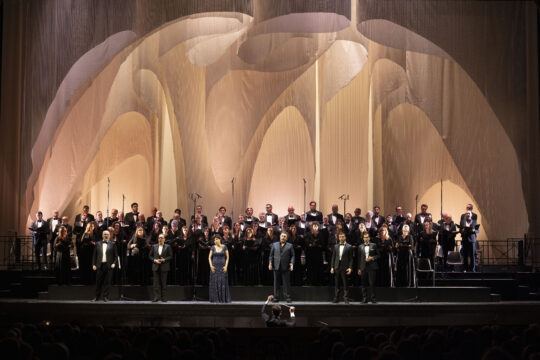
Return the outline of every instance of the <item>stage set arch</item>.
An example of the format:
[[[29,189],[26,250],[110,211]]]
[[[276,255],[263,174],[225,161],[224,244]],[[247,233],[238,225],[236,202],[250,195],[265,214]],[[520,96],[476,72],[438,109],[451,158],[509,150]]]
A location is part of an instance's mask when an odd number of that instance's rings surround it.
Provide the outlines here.
[[[2,229],[24,232],[39,209],[48,217],[55,208],[73,218],[87,203],[93,212],[108,209],[107,190],[110,183],[109,207],[121,209],[124,194],[126,209],[136,200],[145,216],[156,205],[168,218],[178,206],[187,218],[192,209],[189,193],[199,193],[206,213],[212,216],[222,204],[238,216],[249,204],[259,213],[269,201],[277,214],[284,215],[289,204],[300,214],[304,209],[303,183],[306,179],[306,201],[315,200],[323,213],[329,213],[332,204],[344,205],[337,197],[348,193],[347,212],[359,206],[363,213],[379,204],[384,214],[392,214],[397,204],[414,214],[416,201],[428,204],[438,221],[441,209],[458,219],[470,201],[482,225],[479,239],[504,239],[538,232],[540,198],[537,191],[539,164],[537,37],[533,2],[462,2],[338,0],[328,1],[285,0],[117,1],[45,1],[38,6],[25,6],[26,1],[5,1],[2,11],[25,21],[5,24],[3,51],[3,68],[14,69],[2,78],[3,99],[2,110]],[[234,209],[231,199],[234,178]]]

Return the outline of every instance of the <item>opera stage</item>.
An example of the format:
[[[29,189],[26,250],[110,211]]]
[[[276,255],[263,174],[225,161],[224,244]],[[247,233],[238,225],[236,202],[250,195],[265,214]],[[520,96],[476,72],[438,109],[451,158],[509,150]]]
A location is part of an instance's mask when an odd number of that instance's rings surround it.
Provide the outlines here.
[[[166,303],[154,303],[147,301],[123,301],[97,302],[74,300],[31,300],[3,299],[0,303],[0,321],[3,325],[18,322],[30,323],[49,322],[56,325],[64,323],[93,324],[117,327],[123,326],[209,328],[219,327],[236,328],[259,328],[266,327],[260,315],[262,302],[244,301],[234,302],[230,304],[211,304],[207,302],[179,301],[170,301]],[[298,327],[318,327],[322,326],[341,327],[374,327],[427,326],[431,327],[448,326],[479,326],[487,324],[512,325],[525,325],[538,320],[540,316],[540,302],[426,302],[422,303],[404,302],[379,302],[375,304],[362,304],[355,301],[348,305],[323,302],[295,302]]]

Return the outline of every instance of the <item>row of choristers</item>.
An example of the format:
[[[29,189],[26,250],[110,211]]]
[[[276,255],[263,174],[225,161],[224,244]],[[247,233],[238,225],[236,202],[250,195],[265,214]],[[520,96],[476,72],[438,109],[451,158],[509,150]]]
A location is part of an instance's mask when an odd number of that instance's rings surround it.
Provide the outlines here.
[[[301,216],[296,214],[294,207],[289,207],[287,215],[280,217],[272,211],[272,204],[266,204],[266,211],[255,216],[250,206],[234,223],[222,205],[210,222],[203,212],[202,206],[198,205],[188,224],[182,216],[181,210],[177,208],[168,222],[160,211],[154,208],[151,216],[146,217],[139,211],[137,203],[131,204],[131,211],[125,215],[113,208],[110,217],[104,218],[100,210],[93,216],[86,205],[71,226],[67,217],[60,218],[57,210],[47,221],[39,211],[30,229],[34,237],[35,252],[38,266],[48,263],[56,269],[60,282],[66,282],[60,269],[69,269],[70,252],[76,254],[81,282],[85,284],[93,283],[92,258],[96,242],[100,240],[102,232],[108,228],[120,254],[120,265],[115,275],[115,282],[127,284],[148,284],[152,273],[149,253],[151,246],[157,243],[159,234],[165,234],[166,243],[172,246],[174,255],[169,276],[169,283],[184,285],[197,284],[207,286],[210,272],[208,259],[214,233],[220,235],[229,252],[229,282],[233,285],[273,285],[273,276],[267,265],[272,243],[277,242],[281,232],[287,232],[296,253],[291,285],[329,285],[332,281],[329,264],[340,233],[345,233],[347,242],[354,248],[353,270],[349,276],[353,285],[361,285],[357,270],[360,262],[356,250],[369,236],[369,242],[375,244],[378,254],[377,286],[413,286],[414,261],[418,258],[430,259],[433,265],[437,243],[441,247],[445,264],[448,252],[456,250],[456,234],[461,232],[465,270],[474,270],[475,237],[478,229],[477,216],[472,211],[472,205],[468,204],[459,224],[454,223],[450,215],[444,214],[440,221],[434,222],[426,204],[422,204],[420,213],[413,218],[411,213],[404,214],[401,206],[397,206],[395,214],[383,217],[377,205],[363,217],[359,208],[343,216],[336,205],[332,205],[332,213],[325,216],[318,210],[316,202],[312,201],[308,212]],[[59,228],[66,227],[67,241],[59,236]],[[50,259],[46,255],[47,241],[52,249]]]

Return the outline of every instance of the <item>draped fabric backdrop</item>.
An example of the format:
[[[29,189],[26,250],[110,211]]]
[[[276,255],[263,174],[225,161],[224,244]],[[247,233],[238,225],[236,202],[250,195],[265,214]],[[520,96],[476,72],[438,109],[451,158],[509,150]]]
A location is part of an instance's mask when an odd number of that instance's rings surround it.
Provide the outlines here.
[[[258,214],[269,201],[282,216],[289,204],[303,212],[303,179],[306,179],[307,201],[316,200],[324,213],[328,213],[341,194],[349,194],[347,212],[359,206],[363,213],[378,204],[386,215],[398,204],[415,214],[415,198],[428,204],[437,221],[441,210],[450,213],[457,222],[468,201],[474,204],[482,225],[480,238],[501,239],[539,232],[539,196],[538,47],[537,7],[533,1],[321,0],[39,0],[3,0],[1,130],[1,203],[0,232],[24,231],[39,208],[48,218],[55,208],[72,218],[87,203],[93,212],[107,209],[107,183],[110,178],[110,207],[122,209],[122,195],[126,195],[126,211],[134,200],[146,216],[155,205],[169,218],[178,206],[187,218],[193,209],[188,194],[198,192],[206,214],[213,215],[221,204],[231,210],[231,180],[235,179],[234,215],[239,215],[250,204]]]

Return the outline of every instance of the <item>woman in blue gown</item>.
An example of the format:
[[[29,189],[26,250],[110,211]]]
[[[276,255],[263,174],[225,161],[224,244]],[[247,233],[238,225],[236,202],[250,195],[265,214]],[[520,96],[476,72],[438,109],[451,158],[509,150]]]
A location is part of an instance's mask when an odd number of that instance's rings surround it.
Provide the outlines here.
[[[211,248],[209,255],[210,272],[209,293],[209,301],[213,303],[227,303],[231,302],[229,290],[227,269],[229,260],[229,253],[225,244],[222,244],[222,237],[214,234],[213,239],[214,244]]]

